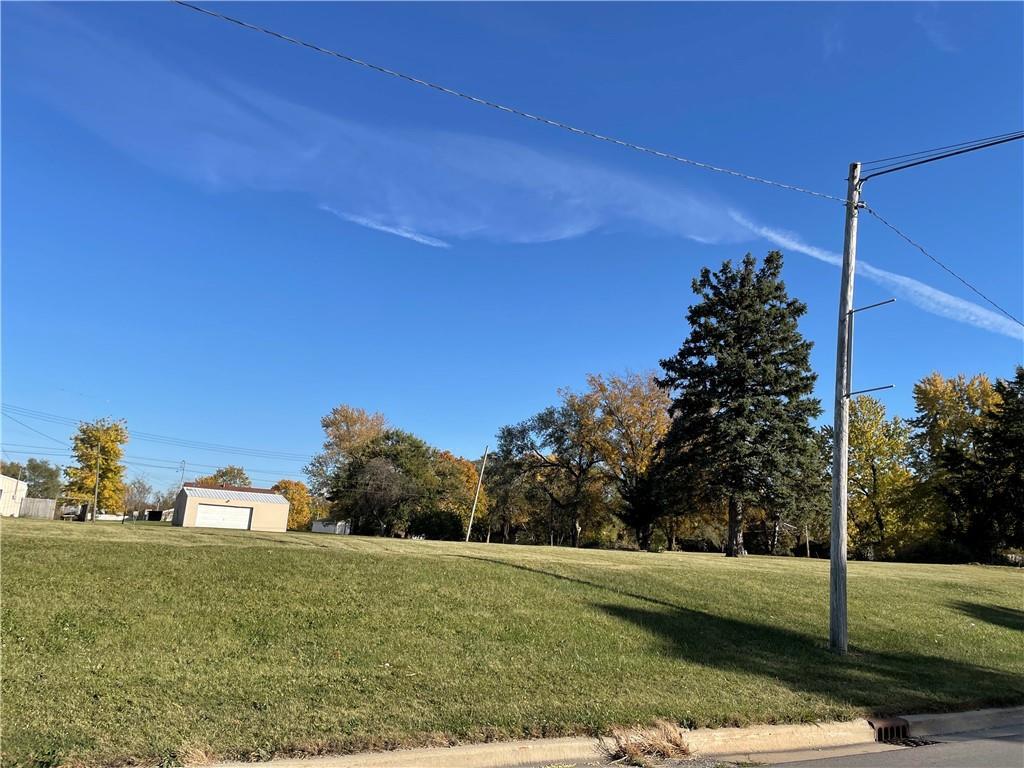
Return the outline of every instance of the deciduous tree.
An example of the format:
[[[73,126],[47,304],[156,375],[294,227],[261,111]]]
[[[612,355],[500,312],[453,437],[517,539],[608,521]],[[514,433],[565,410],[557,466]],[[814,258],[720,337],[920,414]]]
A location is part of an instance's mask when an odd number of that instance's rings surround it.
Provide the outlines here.
[[[80,423],[76,433],[72,438],[72,452],[75,463],[64,469],[66,481],[64,496],[75,503],[92,502],[98,474],[98,497],[99,509],[112,513],[119,513],[123,511],[125,488],[124,477],[125,469],[122,463],[123,445],[130,439],[124,420],[103,419]]]
[[[600,470],[602,458],[598,435],[597,414],[598,400],[593,394],[579,395],[567,390],[561,390],[562,404],[545,409],[536,415],[518,424],[504,427],[499,434],[498,454],[503,461],[513,462],[523,472],[533,475],[549,501],[548,538],[550,544],[566,535],[573,546],[578,546],[586,515],[599,509],[595,504],[601,500],[603,476]]]
[[[374,535],[391,535],[406,532],[408,521],[434,499],[438,483],[432,464],[433,452],[427,444],[415,436],[400,430],[390,429],[363,444],[349,456],[342,467],[336,469],[331,477],[328,497],[335,519],[348,519],[351,523],[353,532]]]
[[[364,445],[382,435],[389,428],[384,415],[380,413],[370,413],[361,408],[342,404],[337,406],[321,419],[321,426],[325,435],[322,451],[316,455],[303,470],[310,479],[310,487],[313,493],[319,496],[325,496],[332,478],[342,469],[347,461]]]
[[[57,499],[62,488],[60,468],[47,461],[29,457],[24,464],[17,462],[2,462],[1,473],[10,477],[19,478],[28,484],[28,497],[38,498]]]
[[[911,434],[909,426],[897,416],[887,417],[885,406],[878,399],[868,396],[859,396],[851,400],[849,427],[849,511],[848,521],[851,552],[858,557],[868,559],[890,559],[909,544],[915,535],[918,521],[911,511],[911,492],[913,488]]]
[[[952,511],[951,525],[944,533],[963,548],[972,558],[988,562],[995,561],[1002,548],[1024,548],[1024,367],[1018,366],[1013,379],[996,381],[994,392],[979,421],[970,428],[969,439],[946,445],[941,460],[944,471],[939,488]]]
[[[307,486],[302,481],[283,479],[273,485],[271,489],[278,492],[289,501],[289,512],[287,526],[289,530],[309,530],[312,517],[312,508],[311,497]]]
[[[135,512],[144,511],[148,506],[153,493],[153,488],[144,478],[136,477],[125,486],[124,507],[124,512]]]
[[[585,412],[597,420],[592,432],[602,463],[601,468],[616,488],[620,502],[615,505],[616,514],[635,534],[639,548],[649,549],[654,522],[665,512],[659,473],[662,444],[670,423],[668,410],[671,403],[668,393],[659,385],[653,373],[641,374],[629,373],[622,376],[604,376],[593,374],[588,377],[589,390],[586,396],[596,400],[596,409]]]
[[[913,501],[921,516],[937,529],[946,546],[966,536],[966,520],[960,517],[961,506],[951,503],[951,493],[956,482],[949,477],[950,460],[974,462],[979,457],[974,441],[989,414],[998,408],[1000,395],[984,373],[968,377],[962,374],[947,378],[936,372],[925,377],[914,386],[915,417],[909,422],[914,431],[912,441],[915,450],[913,463],[916,479]]]
[[[250,487],[252,484],[250,478],[242,467],[234,465],[229,465],[219,469],[210,475],[196,478],[195,482],[201,485],[229,485],[243,487]]]

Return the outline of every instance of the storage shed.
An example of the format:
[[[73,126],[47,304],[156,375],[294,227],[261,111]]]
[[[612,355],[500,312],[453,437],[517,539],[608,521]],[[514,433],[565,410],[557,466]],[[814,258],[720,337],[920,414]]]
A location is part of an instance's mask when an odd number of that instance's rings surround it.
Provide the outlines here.
[[[22,501],[27,497],[28,486],[26,482],[4,475],[0,475],[0,516],[11,517],[19,516]]]
[[[272,490],[223,485],[213,486],[185,483],[176,497],[172,522],[174,526],[249,530],[268,532],[284,532],[287,528],[289,502],[285,497]]]

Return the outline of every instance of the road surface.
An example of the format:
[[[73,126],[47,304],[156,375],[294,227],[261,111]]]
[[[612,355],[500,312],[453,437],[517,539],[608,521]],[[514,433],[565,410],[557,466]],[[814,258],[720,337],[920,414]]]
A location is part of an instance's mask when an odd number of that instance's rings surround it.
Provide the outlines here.
[[[777,764],[775,768],[787,766],[794,768],[1024,768],[1024,722],[1015,725],[957,734],[946,734],[927,737],[938,744],[877,753],[809,760]]]

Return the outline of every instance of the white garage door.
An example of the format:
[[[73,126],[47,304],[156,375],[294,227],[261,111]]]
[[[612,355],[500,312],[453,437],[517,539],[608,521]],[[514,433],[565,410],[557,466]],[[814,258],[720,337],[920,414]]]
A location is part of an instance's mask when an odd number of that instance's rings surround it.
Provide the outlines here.
[[[197,508],[195,526],[202,527],[240,529],[249,529],[252,509],[248,508],[208,504],[199,504]]]

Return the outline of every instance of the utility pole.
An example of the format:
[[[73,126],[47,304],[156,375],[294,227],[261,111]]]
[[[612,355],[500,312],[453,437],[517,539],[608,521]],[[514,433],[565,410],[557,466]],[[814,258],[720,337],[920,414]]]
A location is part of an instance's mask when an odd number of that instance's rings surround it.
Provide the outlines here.
[[[481,469],[479,475],[473,503],[471,511],[471,517],[467,529],[465,541],[468,543],[470,539],[470,536],[480,493],[487,459],[489,446],[485,446]]]
[[[94,486],[94,493],[93,514],[92,521],[95,522],[98,509],[98,488],[100,476],[100,470],[101,454],[99,449],[97,446],[96,459],[96,474]]]
[[[839,299],[834,411],[831,533],[830,550],[830,611],[829,646],[834,652],[845,654],[848,649],[847,608],[847,537],[849,389],[851,358],[851,340],[852,308],[856,259],[858,212],[860,205],[860,162],[853,162],[849,169],[841,285]]]
[[[185,470],[186,468],[186,461],[182,460],[180,463],[180,471],[181,473],[179,489],[183,488]]]

